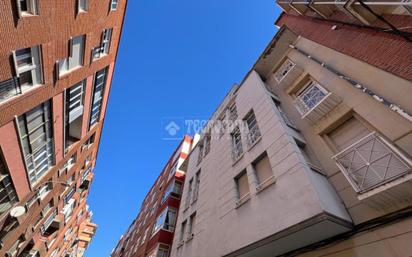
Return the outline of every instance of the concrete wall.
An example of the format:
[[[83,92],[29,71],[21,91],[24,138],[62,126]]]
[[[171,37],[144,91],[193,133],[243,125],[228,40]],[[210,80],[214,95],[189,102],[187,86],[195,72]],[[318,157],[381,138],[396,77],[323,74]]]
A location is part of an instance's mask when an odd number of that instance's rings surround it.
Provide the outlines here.
[[[253,108],[261,134],[261,139],[249,148],[246,143],[246,134],[242,133],[243,156],[234,164],[231,157],[231,144],[229,132],[225,132],[221,138],[216,134],[212,134],[211,150],[197,166],[199,147],[195,148],[190,155],[189,163],[186,175],[186,183],[182,201],[184,207],[187,200],[188,190],[187,182],[201,169],[201,176],[198,200],[190,205],[186,210],[183,206],[179,212],[176,238],[173,244],[171,256],[198,257],[212,257],[223,256],[239,249],[313,217],[324,212],[324,207],[335,213],[339,212],[342,218],[350,220],[339,200],[335,202],[338,198],[332,187],[320,189],[329,192],[334,197],[328,204],[329,199],[322,202],[311,171],[303,160],[302,155],[283,121],[262,81],[256,72],[251,72],[244,81],[236,93],[235,99],[239,120],[243,119]],[[274,176],[275,182],[259,192],[256,190],[257,183],[251,163],[266,151],[268,155]],[[240,206],[236,208],[237,194],[234,178],[246,168],[251,198]],[[181,223],[189,218],[193,213],[197,213],[193,239],[185,239],[183,244],[178,240],[181,227]],[[225,109],[220,106],[218,110]],[[336,206],[330,205],[331,202]]]
[[[268,78],[267,83],[269,89],[276,93],[282,102],[282,107],[292,121],[293,119],[312,149],[316,149],[315,153],[324,171],[344,202],[355,223],[360,223],[411,205],[411,201],[394,198],[390,205],[372,204],[358,199],[356,193],[331,158],[336,153],[327,144],[323,136],[327,131],[341,120],[349,115],[355,115],[367,123],[372,130],[376,130],[390,140],[410,158],[412,143],[412,123],[365,93],[353,87],[349,83],[315,62],[295,50],[291,50],[284,54],[299,66],[303,75],[291,84],[278,85],[272,76]],[[366,63],[345,55],[301,37],[295,42],[296,46],[335,69],[357,81],[390,101],[399,105],[407,111],[412,113],[412,103],[409,98],[412,93],[411,82],[379,69]],[[306,75],[309,75],[330,91],[342,99],[342,103],[315,124],[310,124],[303,119],[294,106],[292,96],[287,93],[288,89],[299,83],[299,79]],[[280,56],[279,61],[283,60]]]

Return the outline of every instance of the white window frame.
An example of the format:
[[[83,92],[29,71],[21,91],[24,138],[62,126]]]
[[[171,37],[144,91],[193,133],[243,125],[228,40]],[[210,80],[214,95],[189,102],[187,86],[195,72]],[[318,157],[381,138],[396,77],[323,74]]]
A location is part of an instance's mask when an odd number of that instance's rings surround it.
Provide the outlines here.
[[[88,0],[77,0],[77,6],[78,14],[80,13],[84,13],[88,12],[88,9],[89,5]],[[85,7],[83,9],[81,3],[83,2]]]
[[[310,79],[303,88],[298,91],[296,95],[296,100],[299,102],[298,111],[303,115],[307,113],[313,109],[323,100],[328,96],[329,92],[322,86],[319,83],[312,79]],[[305,100],[308,96],[312,89],[313,91],[314,89],[323,94],[323,97],[319,99],[318,100],[313,106],[309,105]]]
[[[20,18],[22,18],[26,16],[32,16],[39,15],[39,9],[38,0],[15,0],[16,2],[18,14],[19,19]],[[21,2],[26,2],[27,7],[27,11],[23,11],[22,9]]]
[[[120,0],[111,0],[110,3],[110,11],[116,11],[118,7],[119,1]]]
[[[69,57],[58,60],[56,65],[57,65],[56,69],[58,73],[58,78],[67,74],[83,66],[84,64],[84,60],[85,46],[86,36],[84,35],[78,35],[80,36],[70,37],[69,42]],[[74,67],[71,61],[74,53],[73,50],[73,45],[74,39],[80,38],[81,36],[82,40],[81,48],[79,53],[80,57],[79,59],[80,63]]]
[[[291,61],[288,57],[276,71],[275,70],[274,77],[277,83],[280,83],[289,73],[295,66],[295,63]]]
[[[29,87],[32,87],[43,84],[43,80],[42,57],[42,50],[40,45],[24,48],[12,51],[14,65],[16,77],[20,78],[23,73],[30,72],[32,83]],[[19,67],[18,62],[19,58],[31,58],[31,64]],[[23,56],[17,55],[17,51],[25,49],[30,49],[30,56]],[[19,81],[20,86],[22,91],[26,91],[24,85],[21,85],[21,81]],[[32,78],[37,78],[37,81],[36,81]]]

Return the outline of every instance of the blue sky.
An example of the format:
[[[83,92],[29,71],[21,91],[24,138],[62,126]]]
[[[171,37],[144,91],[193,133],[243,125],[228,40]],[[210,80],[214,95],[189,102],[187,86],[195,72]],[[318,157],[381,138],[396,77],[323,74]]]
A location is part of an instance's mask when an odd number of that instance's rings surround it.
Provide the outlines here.
[[[194,0],[129,0],[127,14],[112,87],[94,179],[88,203],[94,213],[94,222],[98,224],[98,231],[91,245],[86,253],[86,257],[108,257],[112,249],[137,214],[142,200],[178,143],[178,141],[162,139],[162,121],[169,117],[209,117],[233,84],[241,81],[276,32],[273,24],[280,11],[272,0],[210,0],[206,1]]]

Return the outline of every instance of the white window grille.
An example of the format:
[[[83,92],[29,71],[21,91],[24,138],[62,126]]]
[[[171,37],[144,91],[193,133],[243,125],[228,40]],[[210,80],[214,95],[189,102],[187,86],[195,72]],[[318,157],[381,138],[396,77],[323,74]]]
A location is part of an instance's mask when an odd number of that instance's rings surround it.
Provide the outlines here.
[[[15,0],[17,5],[18,14],[19,18],[21,18],[25,16],[37,15],[39,14],[38,9],[38,0]]]
[[[278,83],[282,81],[285,76],[292,70],[295,65],[296,64],[291,61],[292,60],[286,59],[284,63],[277,69],[274,75],[275,79]]]
[[[15,189],[10,177],[9,172],[6,166],[6,164],[1,153],[0,154],[0,213],[4,213],[12,207],[14,203],[18,202],[18,201]]]
[[[46,219],[43,224],[41,228],[42,235],[43,234],[46,232],[46,231],[50,226],[53,222],[53,221],[57,215],[57,209],[55,209]]]
[[[307,113],[311,110],[328,95],[329,92],[327,91],[321,86],[316,82],[311,80],[305,87],[298,95],[295,101],[297,108],[301,115],[303,115]]]
[[[31,184],[33,184],[39,180],[54,164],[54,152],[51,119],[50,101],[48,101],[18,117],[18,128],[22,147],[25,158],[25,161],[29,179]]]
[[[24,91],[32,87],[43,83],[43,78],[41,58],[41,51],[40,46],[34,46],[32,47],[26,48],[13,51],[13,58],[16,74],[19,79],[20,86],[22,91]]]
[[[113,30],[112,28],[108,29],[104,29],[101,36],[101,41],[100,46],[93,48],[92,53],[92,59],[93,61],[102,57],[108,54],[109,54],[110,47]]]
[[[81,35],[70,39],[69,41],[70,47],[69,57],[62,59],[58,61],[58,77],[59,77],[70,72],[75,69],[83,65],[84,53],[85,40],[85,36]]]
[[[80,117],[83,113],[84,89],[85,85],[85,81],[82,81],[74,85],[67,90],[67,101],[69,117],[69,123],[73,122],[76,118]]]
[[[90,116],[89,128],[91,128],[94,124],[98,122],[102,106],[103,96],[107,78],[107,68],[104,68],[96,73],[95,75],[94,84],[93,95],[91,111]]]
[[[242,155],[243,153],[243,149],[241,139],[241,133],[238,127],[237,126],[231,134],[232,150],[232,160],[235,161],[239,159]]]
[[[261,135],[253,109],[245,118],[244,120],[247,126],[248,130],[247,138],[249,147],[250,146],[253,145],[261,136]]]
[[[357,192],[363,192],[367,191],[394,180],[412,171],[412,161],[405,156],[394,146],[376,132],[372,132],[346,148],[333,157],[337,165]]]

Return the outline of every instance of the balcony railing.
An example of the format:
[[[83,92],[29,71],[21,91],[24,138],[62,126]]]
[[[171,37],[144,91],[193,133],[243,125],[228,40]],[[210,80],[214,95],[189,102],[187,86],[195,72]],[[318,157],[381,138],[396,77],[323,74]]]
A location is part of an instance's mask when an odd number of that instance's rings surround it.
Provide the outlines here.
[[[0,82],[0,103],[1,103],[12,97],[13,97],[22,93],[22,91],[18,77],[13,77],[13,78]]]
[[[302,118],[306,120],[311,123],[314,123],[323,117],[333,109],[341,102],[340,98],[330,92],[323,96],[314,95],[312,99],[308,98],[304,101],[301,97],[297,97],[294,101],[296,108],[302,116]],[[308,104],[309,101],[312,104]]]
[[[336,155],[332,157],[336,162],[337,165],[357,192],[360,193],[367,191],[392,181],[402,176],[412,172],[412,161],[405,156],[394,146],[376,132],[373,132],[348,147]]]

